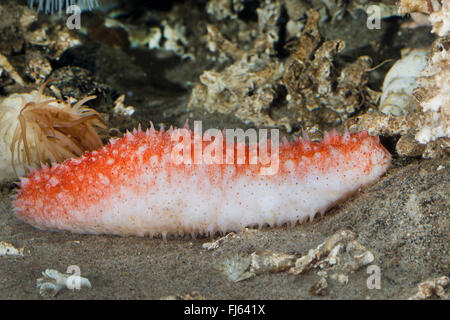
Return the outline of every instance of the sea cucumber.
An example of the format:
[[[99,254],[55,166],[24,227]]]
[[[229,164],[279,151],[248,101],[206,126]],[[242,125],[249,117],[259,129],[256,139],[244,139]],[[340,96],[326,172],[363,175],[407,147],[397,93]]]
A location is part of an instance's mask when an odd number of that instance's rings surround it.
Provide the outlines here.
[[[304,221],[308,218],[313,219],[317,212],[322,213],[360,188],[376,181],[390,166],[391,156],[376,137],[371,136],[366,132],[351,134],[347,132],[341,136],[335,132],[325,133],[323,141],[319,143],[302,138],[289,142],[285,141],[279,145],[279,165],[277,173],[270,175],[260,175],[261,164],[218,164],[175,164],[171,154],[178,142],[171,139],[174,129],[157,131],[152,128],[146,131],[137,130],[109,143],[97,151],[88,152],[82,157],[33,171],[27,178],[22,178],[18,195],[14,202],[15,212],[18,218],[40,229],[65,230],[80,233],[151,236],[213,234],[217,232],[236,231],[248,226],[276,226]],[[246,160],[250,149],[246,146]],[[203,141],[203,148],[209,143]]]

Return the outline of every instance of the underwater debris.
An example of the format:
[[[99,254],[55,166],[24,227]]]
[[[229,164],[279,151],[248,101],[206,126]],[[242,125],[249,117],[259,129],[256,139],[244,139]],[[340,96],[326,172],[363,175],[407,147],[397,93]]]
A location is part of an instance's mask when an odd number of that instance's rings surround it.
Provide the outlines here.
[[[208,250],[214,250],[225,244],[232,245],[232,239],[239,239],[237,240],[244,238],[248,239],[250,237],[255,235],[258,231],[257,229],[245,228],[242,229],[242,230],[236,233],[234,232],[230,232],[214,241],[205,243],[201,247]]]
[[[135,108],[132,106],[125,106],[124,102],[125,100],[125,94],[123,94],[119,96],[114,103],[113,111],[116,115],[117,114],[125,116],[130,116],[135,112]]]
[[[336,233],[327,239],[315,249],[311,249],[307,254],[297,259],[294,266],[289,271],[291,274],[298,275],[315,268],[320,270],[329,269],[340,272],[341,274],[340,278],[347,273],[357,271],[362,267],[371,263],[374,261],[374,257],[372,253],[355,239],[356,235],[352,232],[348,230],[344,230]]]
[[[418,292],[409,298],[409,300],[423,300],[435,297],[437,297],[443,300],[448,300],[449,298],[446,292],[447,287],[449,282],[449,278],[447,276],[443,276],[438,278],[430,280],[424,281],[418,285]]]
[[[45,272],[42,272],[43,278],[37,278],[36,285],[39,290],[39,294],[44,297],[54,297],[62,290],[66,288],[72,290],[76,289],[79,290],[83,288],[92,288],[90,281],[86,278],[80,276],[68,274],[63,274],[56,270],[52,269],[46,269]]]
[[[249,268],[251,263],[251,259],[249,255],[239,254],[227,258],[223,261],[217,266],[218,271],[225,275],[228,279],[234,282],[239,282],[253,277],[257,274],[249,272]]]
[[[418,12],[430,14],[432,12],[433,8],[440,6],[439,0],[432,0],[428,1],[420,0],[400,0],[398,3],[398,10],[399,14],[403,14],[415,12]],[[430,5],[431,3],[431,7],[430,9]]]
[[[100,114],[94,110],[86,107],[84,103],[95,98],[95,96],[86,97],[73,105],[42,94],[48,81],[40,86],[40,89],[27,93],[16,93],[0,99],[0,181],[6,180],[25,175],[32,168],[40,167],[40,165],[60,162],[68,158],[81,155],[88,150],[94,150],[103,145],[97,131],[106,128],[102,121]]]
[[[433,49],[427,66],[418,80],[420,87],[415,90],[414,94],[419,101],[424,115],[424,119],[419,127],[419,130],[415,136],[416,140],[423,144],[436,140],[439,138],[450,139],[450,36],[437,39],[433,45]]]
[[[52,71],[52,67],[50,61],[39,52],[40,51],[34,50],[36,51],[29,51],[26,57],[25,74],[30,78],[37,84],[42,83],[49,76]]]
[[[433,27],[432,32],[437,34],[441,38],[436,39],[432,46],[427,65],[416,80],[419,86],[412,92],[414,96],[420,104],[419,111],[414,122],[414,134],[415,140],[422,144],[426,145],[424,150],[422,156],[428,158],[434,158],[440,156],[449,150],[450,146],[450,40],[449,31],[450,33],[450,2],[437,0],[424,1],[412,0],[402,0],[399,4],[399,13],[410,13],[419,12],[429,15],[429,20]],[[410,142],[410,138],[405,139]]]
[[[24,5],[3,3],[0,6],[0,33],[2,36],[0,39],[0,53],[10,58],[12,54],[17,54],[21,53],[26,45],[26,35],[33,23],[37,21],[37,14]]]
[[[24,82],[22,78],[17,72],[14,67],[10,64],[7,58],[2,54],[0,54],[0,76],[3,71],[6,71],[9,75],[16,83],[20,85],[24,85]]]
[[[362,56],[352,63],[346,65],[337,71],[332,59],[345,47],[344,42],[339,40],[322,41],[318,31],[319,13],[310,9],[307,21],[298,44],[297,50],[287,59],[281,60],[273,55],[275,51],[275,45],[278,40],[278,34],[267,26],[270,30],[263,33],[261,37],[255,40],[253,48],[244,50],[225,38],[215,26],[208,25],[208,46],[210,50],[225,54],[233,63],[220,72],[211,70],[204,71],[191,93],[187,109],[203,108],[210,112],[218,112],[224,114],[233,114],[245,123],[257,126],[276,127],[284,127],[289,133],[294,126],[312,127],[318,124],[336,125],[351,115],[365,104],[374,103],[372,92],[366,87],[367,79],[366,73],[371,65],[371,58]]]
[[[328,294],[328,283],[326,279],[326,277],[320,277],[318,281],[310,288],[309,293],[314,296],[324,296]]]
[[[70,48],[80,45],[81,43],[80,37],[75,33],[60,25],[42,23],[39,28],[25,33],[24,38],[28,45],[39,47],[45,47],[46,49],[45,57],[58,60],[61,56],[63,52]]]
[[[230,239],[236,237],[236,233],[232,232],[231,232],[226,235],[212,242],[208,242],[203,244],[202,247],[208,250],[212,250],[216,249],[224,242],[225,242]]]
[[[116,32],[124,32],[128,42],[119,46],[123,48],[129,46],[132,48],[145,47],[149,48],[151,50],[156,49],[173,53],[179,56],[183,59],[194,59],[195,56],[191,49],[189,41],[186,35],[187,31],[186,27],[182,21],[179,21],[179,17],[175,16],[169,16],[160,21],[158,26],[154,26],[149,28],[138,26],[120,21],[112,16],[105,19],[104,23],[101,27],[95,26],[95,28],[104,28],[107,33],[111,32],[111,30],[116,29]],[[101,41],[105,41],[106,33],[99,33],[98,39]],[[92,28],[92,32],[96,33],[99,31]]]
[[[354,233],[348,230],[342,230],[332,235],[314,249],[309,250],[308,253],[298,258],[293,254],[288,254],[280,252],[268,250],[256,251],[250,254],[237,254],[231,257],[227,257],[217,268],[229,279],[234,282],[242,281],[264,273],[269,273],[289,271],[290,274],[297,275],[305,273],[312,269],[317,269],[317,275],[323,278],[328,278],[328,271],[334,272],[329,278],[342,284],[348,284],[348,274],[354,272],[367,265],[373,262],[375,258],[371,251],[355,240],[356,236]],[[328,286],[321,279],[316,287],[312,290],[318,294]]]
[[[300,37],[298,49],[291,58],[291,62],[286,71],[284,78],[288,93],[287,98],[291,104],[290,109],[296,112],[295,106],[303,106],[309,112],[317,109],[317,113],[329,113],[328,117],[319,120],[332,124],[337,124],[351,115],[366,103],[373,102],[371,91],[366,88],[367,78],[366,74],[372,62],[368,56],[361,56],[355,61],[342,68],[337,74],[333,62],[333,57],[345,48],[345,42],[338,40],[325,41],[320,45],[320,38],[314,23],[310,25],[310,18],[307,23],[303,32],[304,36]],[[298,121],[303,120],[299,116]]]
[[[415,114],[410,114],[402,116],[396,116],[389,114],[386,115],[379,112],[375,112],[371,113],[367,113],[360,116],[349,118],[344,124],[349,130],[351,132],[367,131],[371,135],[388,136],[392,136],[409,134],[410,132],[416,125],[417,118]]]
[[[161,39],[163,39],[163,46],[160,48],[167,51],[171,51],[183,58],[194,58],[194,54],[189,52],[189,42],[185,35],[186,33],[186,28],[181,22],[162,20],[161,25],[163,30],[161,35]],[[158,48],[158,46],[151,47],[152,43],[153,42],[149,41],[149,49]]]
[[[348,275],[347,275],[340,273],[335,273],[331,275],[330,274],[330,279],[331,279],[338,282],[339,283],[344,285],[348,284],[349,278],[348,280]]]
[[[433,26],[432,32],[437,34],[439,36],[445,36],[449,34],[450,30],[450,2],[448,1],[443,1],[442,7],[438,10],[436,10],[430,14],[430,21]]]
[[[244,0],[232,0],[234,1],[226,0],[209,0],[206,6],[206,10],[209,15],[212,16],[219,21],[226,19],[235,19],[238,17],[238,13],[244,9]]]
[[[288,270],[294,264],[295,256],[293,255],[282,253],[269,250],[263,250],[261,251],[255,252],[250,255],[251,259],[250,269],[249,271],[256,274],[267,273],[280,272]]]
[[[433,26],[432,32],[440,36],[446,36],[450,31],[450,2],[441,0],[400,0],[399,2],[398,13],[403,14],[409,13],[412,15],[415,13],[427,14],[426,15],[429,21]]]
[[[15,247],[11,244],[7,242],[1,241],[0,242],[0,257],[7,255],[14,256],[23,256],[24,254],[24,248],[17,248]]]
[[[268,273],[282,272],[287,270],[293,266],[295,258],[296,256],[269,250],[263,250],[261,251],[254,252],[249,255],[238,254],[232,257],[225,259],[219,266],[219,270],[233,282],[239,282],[253,277],[259,274]]]
[[[263,14],[271,17],[271,20],[278,21],[283,18],[281,10],[285,11],[289,20],[286,25],[301,21],[308,9],[314,8],[322,14],[321,23],[330,20],[333,22],[342,20],[347,13],[356,18],[361,11],[365,11],[370,5],[376,5],[380,8],[381,18],[398,15],[395,3],[385,3],[375,0],[357,0],[353,1],[331,0],[316,0],[310,1],[288,0],[264,0],[259,2],[259,6],[256,10],[261,12],[257,14]],[[219,21],[227,19],[233,20],[237,19],[239,14],[249,7],[251,1],[239,0],[209,0],[206,6],[207,13]]]
[[[425,158],[435,158],[444,155],[450,148],[450,40],[449,36],[450,26],[450,1],[432,0],[427,1],[417,0],[401,0],[398,4],[398,14],[422,14],[428,19],[433,28],[432,32],[440,36],[428,50],[426,65],[423,66],[426,51],[416,49],[396,63],[386,77],[383,87],[383,94],[379,109],[384,113],[389,113],[401,116],[397,119],[373,114],[349,120],[355,131],[367,129],[371,132],[385,132],[389,135],[401,135],[396,146],[396,151],[402,156],[416,156],[420,154]],[[403,80],[400,76],[405,75],[409,76]],[[372,124],[369,119],[374,120]],[[391,129],[387,128],[393,125]],[[402,82],[401,86],[397,85]],[[414,97],[415,101],[410,98]]]
[[[424,158],[435,158],[443,156],[449,152],[450,148],[450,35],[437,38],[429,49],[415,49],[405,56],[394,65],[386,76],[383,88],[383,93],[379,109],[384,113],[397,115],[393,117],[380,115],[376,113],[363,115],[346,121],[351,130],[367,130],[372,134],[379,134],[388,136],[401,135],[395,148],[400,156],[415,156],[420,155]],[[438,2],[433,2],[432,8],[420,6],[426,2],[402,1],[402,11],[407,12],[424,12],[442,16],[443,21],[430,20],[434,27],[433,31],[438,32],[441,36],[443,28],[450,23],[450,17],[448,16],[449,2],[445,2],[442,7]],[[425,57],[426,61],[425,67],[423,64]]]

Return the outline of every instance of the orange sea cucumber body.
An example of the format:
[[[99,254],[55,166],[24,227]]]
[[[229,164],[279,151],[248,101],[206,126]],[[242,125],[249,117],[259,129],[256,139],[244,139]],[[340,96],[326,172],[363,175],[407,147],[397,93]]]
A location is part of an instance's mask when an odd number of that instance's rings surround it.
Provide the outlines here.
[[[365,132],[340,136],[335,133],[326,135],[323,142],[317,143],[302,139],[279,145],[279,170],[274,175],[260,175],[261,164],[237,164],[175,164],[171,155],[174,145],[170,133],[151,130],[145,132],[138,130],[108,144],[97,151],[87,153],[81,157],[35,171],[22,180],[18,196],[14,202],[15,212],[20,219],[40,229],[63,230],[82,233],[150,236],[172,234],[205,234],[235,230],[248,226],[268,225],[272,226],[312,219],[317,212],[323,212],[359,188],[377,180],[390,167],[391,155],[380,143],[378,138],[370,136]]]

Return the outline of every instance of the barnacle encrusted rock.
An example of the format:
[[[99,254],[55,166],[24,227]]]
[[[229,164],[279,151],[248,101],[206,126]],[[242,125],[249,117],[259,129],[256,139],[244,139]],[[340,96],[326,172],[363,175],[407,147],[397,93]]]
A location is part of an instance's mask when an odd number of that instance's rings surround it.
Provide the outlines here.
[[[439,138],[450,138],[450,35],[436,40],[433,46],[433,50],[427,66],[418,81],[421,86],[415,90],[415,95],[420,102],[424,116],[424,120],[421,125],[419,131],[416,135],[416,140],[422,143],[427,143],[435,140]]]
[[[17,4],[7,3],[3,2],[0,6],[0,33],[2,36],[0,39],[0,53],[7,55],[14,53],[19,53],[25,45],[26,41],[25,37],[29,27],[38,19],[36,13],[31,10],[26,6]]]
[[[399,3],[399,13],[403,14],[408,13],[423,13],[429,15],[428,18],[433,26],[432,32],[436,33],[439,36],[446,36],[450,31],[450,2],[445,0],[400,0]]]
[[[448,1],[442,1],[442,7],[437,10],[436,10],[430,14],[430,18],[429,18],[433,26],[433,28],[432,32],[433,32],[440,36],[445,36],[449,34],[450,30],[450,2]]]
[[[449,279],[446,275],[438,278],[430,280],[424,281],[418,285],[418,292],[409,298],[409,300],[422,300],[431,298],[435,297],[439,297],[440,299],[447,300],[449,299],[446,289],[449,283]]]
[[[390,114],[386,115],[379,112],[374,112],[372,113],[367,113],[347,120],[345,124],[348,128],[350,132],[368,131],[370,135],[392,136],[408,134],[416,125],[417,117],[413,115],[395,116]]]
[[[386,115],[378,112],[364,114],[360,116],[350,118],[344,123],[350,132],[368,131],[372,135],[378,135],[390,137],[395,136],[400,137],[395,147],[397,153],[401,156],[411,157],[420,156],[428,159],[440,157],[445,155],[450,146],[449,138],[442,138],[432,141],[425,145],[416,140],[415,136],[424,121],[424,114],[421,112],[416,112],[405,115],[395,116],[390,114]]]
[[[58,60],[64,51],[68,49],[81,44],[81,41],[79,36],[71,30],[67,29],[65,25],[41,23],[37,29],[28,31],[23,35],[28,45],[45,48],[47,49],[46,56],[52,59]]]
[[[76,33],[68,29],[64,23],[63,24],[41,21],[37,21],[37,14],[26,6],[15,4],[0,4],[0,33],[2,36],[0,40],[0,54],[8,57],[11,67],[1,61],[0,71],[2,69],[8,72],[10,77],[18,84],[22,86],[24,83],[18,74],[25,75],[36,83],[42,82],[52,71],[51,60],[58,60],[66,49],[73,47],[81,43],[80,38]],[[16,74],[12,73],[13,67],[17,68]],[[10,85],[10,82],[0,83],[1,85]]]
[[[427,66],[423,71],[417,81],[419,86],[414,91],[414,95],[420,103],[423,115],[417,125],[418,132],[415,135],[415,139],[422,144],[426,144],[441,139],[441,145],[447,148],[450,144],[449,140],[450,136],[450,40],[449,31],[450,33],[450,2],[437,0],[424,1],[412,0],[400,0],[399,11],[403,13],[420,12],[429,14],[429,19],[433,27],[432,31],[441,37],[434,42]],[[428,154],[433,153],[429,151]]]
[[[294,53],[287,60],[275,57],[275,46],[278,40],[277,23],[273,18],[278,15],[262,9],[257,11],[259,28],[261,36],[255,40],[252,49],[243,49],[225,38],[215,26],[208,25],[208,45],[210,50],[225,54],[233,62],[221,71],[210,70],[204,71],[191,94],[188,109],[200,107],[208,111],[234,115],[245,123],[258,126],[283,127],[289,132],[294,127],[311,127],[317,125],[331,126],[341,122],[363,106],[374,101],[374,95],[366,86],[366,72],[371,64],[371,58],[362,55],[357,60],[338,69],[332,60],[345,47],[344,42],[339,40],[323,41],[318,31],[319,13],[312,9],[308,11],[308,18]],[[265,5],[273,5],[274,12],[278,9],[272,2]]]
[[[30,51],[26,56],[26,61],[25,72],[27,76],[35,81],[35,83],[42,83],[48,76],[52,72],[52,68],[49,60],[38,51]]]
[[[428,1],[420,0],[400,0],[398,3],[399,7],[398,11],[402,14],[415,12],[430,13],[434,10],[432,9],[440,6],[440,0],[432,0]]]
[[[313,8],[321,11],[322,19],[322,23],[329,19],[333,21],[341,21],[347,13],[355,17],[360,13],[357,11],[365,11],[370,5],[377,5],[380,9],[381,17],[388,17],[397,15],[397,9],[394,2],[390,0],[385,1],[375,0],[356,0],[352,1],[338,0],[311,0],[307,1],[295,0],[267,0],[259,1],[233,0],[209,0],[206,6],[207,13],[219,21],[227,19],[233,20],[238,18],[238,14],[252,5],[259,4],[258,10],[258,14],[264,12],[265,15],[273,17],[272,20],[277,20],[281,17],[288,18],[287,29],[290,23],[293,25],[301,20],[308,9]],[[281,14],[280,9],[286,13],[287,17]]]
[[[402,59],[398,60],[385,77],[382,93],[378,110],[387,115],[375,112],[347,120],[350,131],[359,130],[367,130],[372,134],[377,134],[389,136],[400,136],[396,145],[396,152],[402,156],[416,156],[421,155],[425,158],[434,158],[444,156],[448,153],[450,146],[450,40],[449,32],[450,20],[449,10],[450,2],[437,0],[424,1],[418,0],[403,0],[398,3],[399,13],[423,14],[433,27],[432,31],[441,37],[436,40],[430,48],[422,49],[414,49],[407,53],[402,51]]]
[[[236,9],[234,5],[234,1],[226,0],[210,0],[206,5],[206,10],[209,15],[213,16],[218,20],[223,20],[227,18],[236,18],[237,16]]]

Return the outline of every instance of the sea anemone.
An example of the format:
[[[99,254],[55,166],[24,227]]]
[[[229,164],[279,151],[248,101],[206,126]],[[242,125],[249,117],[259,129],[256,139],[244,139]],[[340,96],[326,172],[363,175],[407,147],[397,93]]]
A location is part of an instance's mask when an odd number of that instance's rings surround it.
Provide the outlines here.
[[[27,174],[30,168],[37,167],[43,164],[49,164],[63,161],[68,158],[82,155],[86,151],[95,150],[102,146],[102,141],[97,131],[106,128],[98,112],[83,105],[96,96],[88,96],[73,105],[67,102],[43,95],[43,90],[50,81],[43,83],[39,90],[35,90],[30,93],[14,94],[0,100],[0,181],[9,179]]]
[[[99,5],[97,0],[41,0],[37,0],[38,4],[37,9],[38,12],[43,11],[48,14],[57,11],[61,13],[62,9],[71,5],[77,5],[83,8],[90,10]],[[32,8],[35,2],[34,0],[27,0],[31,8]]]

